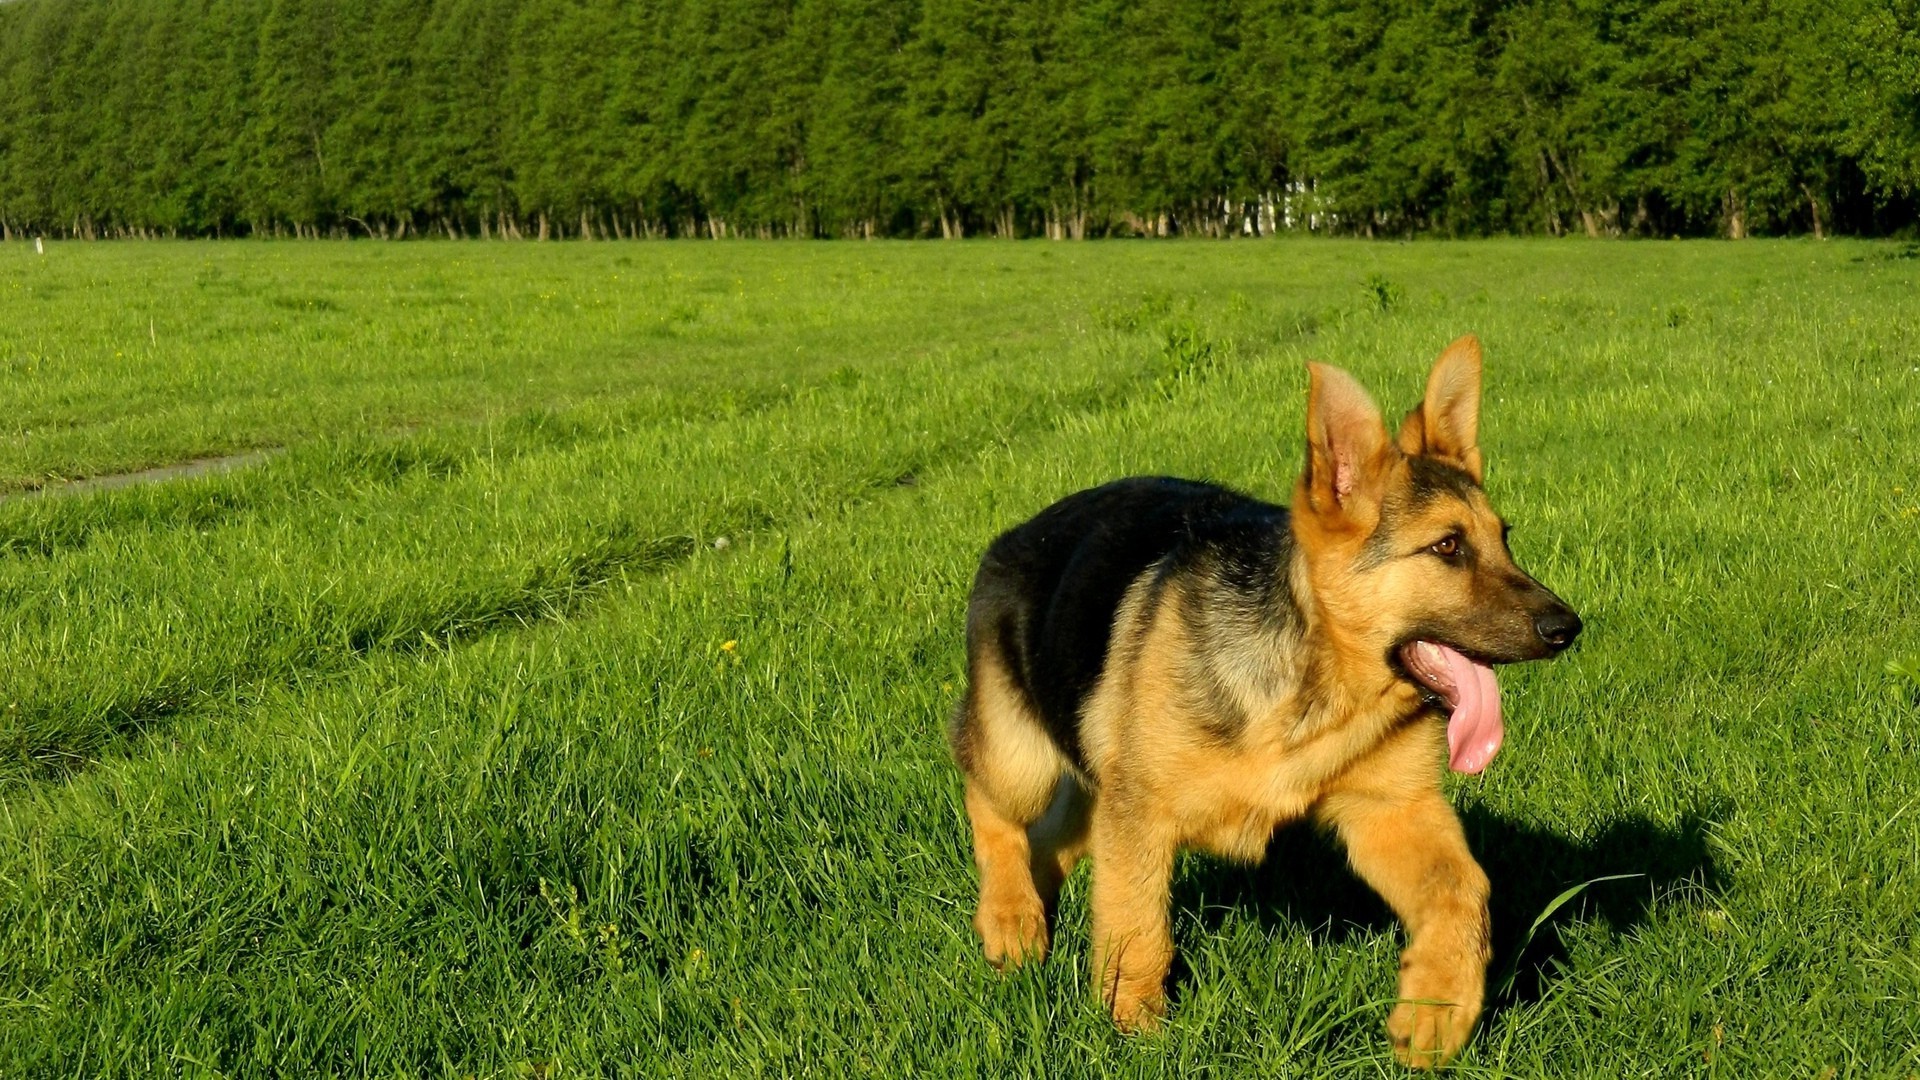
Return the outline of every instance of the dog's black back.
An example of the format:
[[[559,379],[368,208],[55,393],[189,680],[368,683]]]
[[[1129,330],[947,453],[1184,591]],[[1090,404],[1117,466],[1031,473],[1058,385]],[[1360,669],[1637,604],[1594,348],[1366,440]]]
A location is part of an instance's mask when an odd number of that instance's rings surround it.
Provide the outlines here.
[[[967,628],[970,654],[989,642],[1004,657],[1015,684],[1041,717],[1053,741],[1073,763],[1082,765],[1077,727],[1081,704],[1102,673],[1117,612],[1130,586],[1152,567],[1161,579],[1199,560],[1213,561],[1219,580],[1247,597],[1263,597],[1279,582],[1281,561],[1289,541],[1287,510],[1216,485],[1162,477],[1135,477],[1069,495],[996,539],[985,553],[969,601]]]

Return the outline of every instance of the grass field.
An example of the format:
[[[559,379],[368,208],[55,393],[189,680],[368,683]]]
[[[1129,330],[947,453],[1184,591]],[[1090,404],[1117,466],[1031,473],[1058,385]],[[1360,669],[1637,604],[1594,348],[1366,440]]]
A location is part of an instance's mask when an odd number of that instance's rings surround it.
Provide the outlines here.
[[[1174,883],[1179,966],[1165,1032],[1120,1038],[1086,990],[1086,870],[1069,883],[1054,957],[1010,978],[987,969],[969,929],[973,879],[958,780],[939,733],[961,676],[960,613],[976,555],[993,534],[1070,490],[1129,472],[1201,475],[1284,500],[1299,464],[1306,358],[1347,365],[1390,407],[1412,404],[1433,354],[1469,329],[1487,343],[1489,485],[1521,562],[1581,610],[1589,629],[1568,657],[1505,672],[1509,741],[1485,776],[1448,782],[1494,885],[1499,994],[1457,1072],[1477,1076],[1920,1076],[1920,259],[1896,244],[1794,243],[1508,243],[53,245],[0,247],[0,622],[0,1076],[1396,1075],[1383,1035],[1400,931],[1323,840],[1287,831],[1255,870],[1190,857]],[[237,471],[118,490],[29,493],[58,481],[261,447],[285,450]],[[1529,938],[1529,926],[1562,890],[1607,875],[1557,911]]]

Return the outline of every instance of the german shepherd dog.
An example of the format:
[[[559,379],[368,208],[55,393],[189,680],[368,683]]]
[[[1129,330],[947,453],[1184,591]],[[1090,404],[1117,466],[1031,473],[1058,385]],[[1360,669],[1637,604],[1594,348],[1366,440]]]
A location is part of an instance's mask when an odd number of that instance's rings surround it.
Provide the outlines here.
[[[1394,909],[1409,934],[1387,1032],[1396,1056],[1411,1066],[1440,1066],[1460,1051],[1480,1015],[1489,956],[1488,883],[1440,786],[1443,765],[1476,774],[1492,760],[1504,737],[1494,665],[1549,657],[1569,647],[1582,626],[1576,612],[1513,563],[1503,522],[1484,495],[1478,432],[1481,348],[1471,335],[1454,342],[1433,365],[1425,396],[1392,439],[1367,392],[1342,369],[1310,363],[1306,463],[1290,511],[1214,485],[1166,478],[1129,478],[1069,496],[994,540],[980,564],[967,607],[968,686],[950,727],[982,884],[975,926],[995,967],[1043,958],[1058,888],[1083,855],[1092,855],[1092,975],[1115,1022],[1125,1031],[1155,1027],[1165,1010],[1163,984],[1170,965],[1169,888],[1176,851],[1188,846],[1258,862],[1278,824],[1307,817],[1339,836],[1354,870]]]

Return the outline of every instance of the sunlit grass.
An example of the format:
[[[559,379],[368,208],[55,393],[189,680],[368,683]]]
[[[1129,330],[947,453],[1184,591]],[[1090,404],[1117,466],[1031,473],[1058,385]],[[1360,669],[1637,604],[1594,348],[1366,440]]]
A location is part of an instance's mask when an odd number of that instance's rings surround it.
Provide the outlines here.
[[[1496,972],[1514,976],[1460,1067],[1472,1075],[1903,1075],[1920,1069],[1920,835],[1912,776],[1920,746],[1920,528],[1920,301],[1914,264],[1870,244],[1230,244],[398,246],[67,247],[102,281],[133,270],[170,281],[213,259],[240,280],[204,319],[241,319],[242,294],[309,280],[405,295],[452,276],[535,295],[571,274],[692,272],[709,282],[763,275],[751,334],[703,324],[634,351],[636,372],[594,366],[589,310],[530,327],[523,308],[481,315],[504,352],[547,335],[577,392],[509,402],[478,376],[446,377],[417,429],[397,434],[347,360],[369,346],[348,328],[312,351],[302,419],[217,380],[194,409],[292,449],[259,468],[159,488],[0,503],[0,597],[6,623],[0,854],[0,1072],[11,1074],[956,1075],[1393,1075],[1381,1030],[1399,932],[1325,844],[1288,832],[1257,871],[1185,859],[1173,897],[1182,965],[1165,1034],[1119,1038],[1086,992],[1084,876],[1069,884],[1057,954],[1038,969],[1000,978],[980,960],[968,923],[972,875],[957,780],[938,733],[960,678],[959,615],[977,552],[994,533],[1069,490],[1128,472],[1198,474],[1284,499],[1299,459],[1305,357],[1349,365],[1389,408],[1410,405],[1437,349],[1468,329],[1487,341],[1489,482],[1521,561],[1581,609],[1591,629],[1567,658],[1507,671],[1509,744],[1485,777],[1449,783],[1496,889]],[[15,471],[120,465],[111,434],[147,421],[101,407],[93,441],[17,439]],[[150,430],[181,457],[221,448],[181,415]],[[8,381],[19,413],[61,415],[55,381]],[[65,309],[74,340],[105,340],[113,313]],[[421,364],[435,361],[433,316],[410,308]],[[1591,885],[1529,930],[1564,889]]]

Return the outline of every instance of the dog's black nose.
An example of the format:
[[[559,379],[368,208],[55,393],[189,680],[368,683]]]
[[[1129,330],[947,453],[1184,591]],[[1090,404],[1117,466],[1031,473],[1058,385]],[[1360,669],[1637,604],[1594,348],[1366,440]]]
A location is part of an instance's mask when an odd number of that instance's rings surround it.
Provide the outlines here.
[[[1563,650],[1571,644],[1582,628],[1582,622],[1575,612],[1563,606],[1556,607],[1534,618],[1534,627],[1541,640],[1556,652]]]

